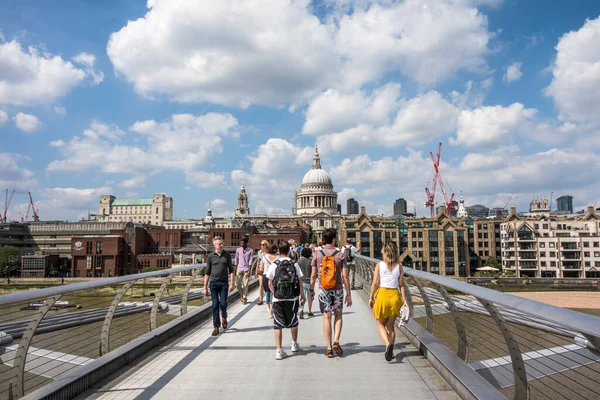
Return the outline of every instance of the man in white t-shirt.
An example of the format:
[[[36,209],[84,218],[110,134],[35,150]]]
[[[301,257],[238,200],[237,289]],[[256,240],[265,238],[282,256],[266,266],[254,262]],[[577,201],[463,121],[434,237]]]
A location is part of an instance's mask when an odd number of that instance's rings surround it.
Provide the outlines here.
[[[355,275],[356,267],[354,259],[358,251],[358,250],[352,243],[351,239],[347,237],[346,241],[346,245],[344,245],[343,250],[345,254],[347,262],[350,282],[351,290],[356,290],[355,283]]]
[[[302,289],[302,279],[303,275],[298,264],[294,262],[288,257],[282,257],[271,264],[265,272],[265,276],[269,279],[269,287],[274,295],[273,298],[272,310],[274,323],[274,331],[277,350],[275,359],[280,360],[288,356],[282,346],[282,330],[286,328],[291,330],[292,342],[291,351],[295,352],[299,351],[299,345],[297,340],[299,320],[298,316],[299,304],[300,300],[305,302],[305,296]],[[278,268],[283,268],[282,265],[287,262],[293,264],[297,280],[297,289],[295,286],[289,297],[281,294],[286,291],[282,287],[281,279],[276,279]],[[290,248],[289,243],[283,241],[279,246],[279,251],[280,255],[287,255]]]

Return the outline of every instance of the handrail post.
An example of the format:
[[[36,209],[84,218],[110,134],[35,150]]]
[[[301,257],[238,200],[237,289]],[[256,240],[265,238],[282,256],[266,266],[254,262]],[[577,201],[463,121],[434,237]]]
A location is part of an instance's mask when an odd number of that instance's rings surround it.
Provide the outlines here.
[[[455,324],[458,336],[458,345],[457,356],[467,363],[468,356],[468,347],[466,335],[464,326],[460,312],[454,301],[448,294],[445,288],[439,284],[435,284],[436,288],[444,298],[449,308],[454,319]]]
[[[433,314],[429,298],[420,282],[419,282],[417,278],[414,278],[415,283],[420,293],[425,307],[426,313],[426,328],[428,332],[433,334],[434,329]]]
[[[477,299],[486,309],[492,318],[494,319],[504,338],[510,355],[512,364],[515,388],[514,400],[524,400],[529,399],[529,390],[525,366],[520,348],[518,343],[514,338],[505,319],[497,310],[493,304],[485,300],[477,298]]]
[[[16,399],[23,397],[25,392],[24,383],[24,376],[27,354],[33,337],[37,328],[42,320],[55,303],[57,301],[63,296],[61,295],[58,295],[47,298],[34,317],[29,323],[23,334],[22,338],[19,342],[19,346],[13,364],[16,370],[16,376],[13,377],[10,384],[13,389],[13,398]]]
[[[180,315],[182,316],[186,314],[187,312],[187,307],[188,295],[191,287],[196,277],[199,276],[199,269],[195,270],[193,270],[190,279],[187,284],[184,291],[180,308]]]
[[[162,295],[165,289],[170,283],[174,276],[174,274],[169,274],[165,279],[155,296],[151,312],[150,321],[150,331],[156,329],[157,325],[157,315],[159,302]]]
[[[101,335],[99,349],[99,357],[110,352],[110,332],[113,318],[117,308],[122,298],[125,294],[131,287],[136,281],[135,280],[126,283],[118,290],[108,310],[103,323],[101,331]]]

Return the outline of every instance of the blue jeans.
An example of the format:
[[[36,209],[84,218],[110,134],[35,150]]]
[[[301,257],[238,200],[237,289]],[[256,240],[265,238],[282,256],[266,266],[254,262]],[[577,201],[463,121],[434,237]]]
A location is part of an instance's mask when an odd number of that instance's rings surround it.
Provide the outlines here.
[[[227,310],[228,288],[228,282],[216,281],[211,280],[209,284],[210,291],[212,300],[213,327],[221,327],[221,322],[219,312],[219,307],[223,318],[227,318]]]

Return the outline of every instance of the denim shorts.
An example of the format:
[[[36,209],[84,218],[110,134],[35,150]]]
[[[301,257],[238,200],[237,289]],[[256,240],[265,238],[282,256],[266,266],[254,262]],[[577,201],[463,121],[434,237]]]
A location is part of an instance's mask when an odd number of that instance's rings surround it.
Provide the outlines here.
[[[310,283],[303,283],[303,291],[307,301],[311,299],[310,288]]]
[[[269,291],[264,293],[265,297],[265,303],[268,304],[272,304],[273,298],[273,293]]]

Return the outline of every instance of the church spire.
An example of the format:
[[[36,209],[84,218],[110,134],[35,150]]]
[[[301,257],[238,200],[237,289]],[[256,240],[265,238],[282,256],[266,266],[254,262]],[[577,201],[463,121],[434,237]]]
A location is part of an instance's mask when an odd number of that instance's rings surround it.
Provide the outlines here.
[[[318,145],[315,145],[315,154],[313,160],[313,169],[321,169],[320,157],[318,151]]]

